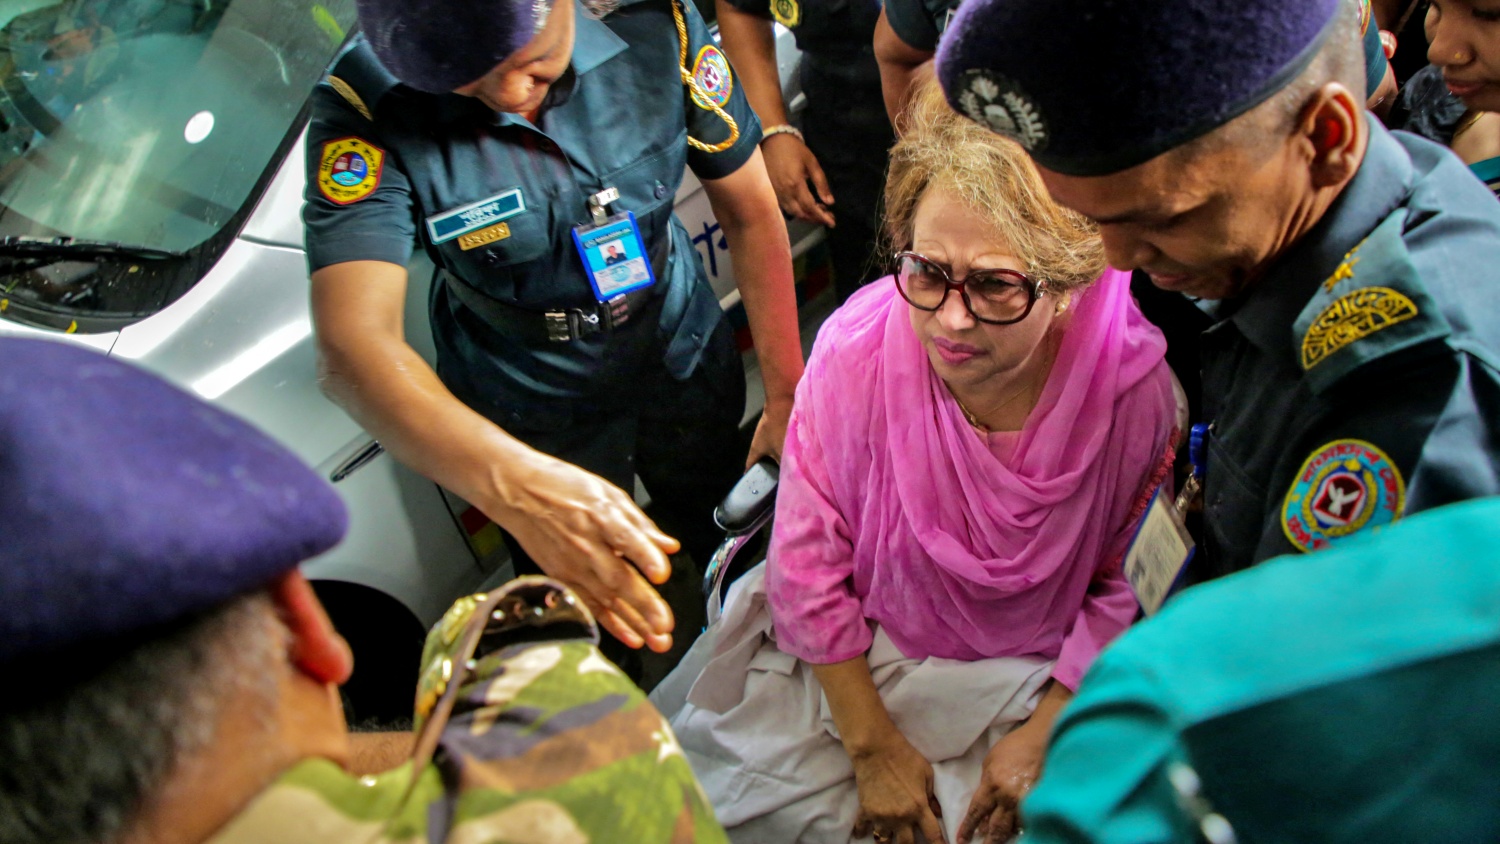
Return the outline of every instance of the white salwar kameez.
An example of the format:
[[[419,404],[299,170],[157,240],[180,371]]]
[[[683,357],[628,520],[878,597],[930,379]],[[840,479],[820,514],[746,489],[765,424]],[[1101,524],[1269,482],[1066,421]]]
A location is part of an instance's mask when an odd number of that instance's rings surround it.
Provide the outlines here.
[[[809,665],[777,649],[764,591],[764,563],[733,585],[723,614],[694,645],[677,669],[650,695],[667,717],[720,819],[736,844],[778,844],[849,841],[859,806],[852,766],[839,739],[826,699]],[[995,658],[969,662],[935,658],[916,660],[905,657],[878,628],[867,656],[874,682],[889,713],[906,739],[934,765],[935,787],[949,842],[966,812],[990,747],[1030,715],[1052,673],[1053,661],[1036,658]]]

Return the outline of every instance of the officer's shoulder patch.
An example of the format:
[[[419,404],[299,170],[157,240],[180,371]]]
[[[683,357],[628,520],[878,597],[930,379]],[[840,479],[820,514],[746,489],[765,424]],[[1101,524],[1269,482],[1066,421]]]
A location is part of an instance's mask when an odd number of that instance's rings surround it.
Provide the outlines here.
[[[799,0],[771,0],[770,7],[771,12],[776,21],[789,29],[794,29],[800,25],[802,14]]]
[[[1399,469],[1386,453],[1371,443],[1355,439],[1338,439],[1321,446],[1302,464],[1283,502],[1281,520],[1284,533],[1294,546],[1304,551],[1313,551],[1328,547],[1333,541],[1365,529],[1389,524],[1402,516],[1405,503],[1405,482]]]
[[[1451,330],[1432,300],[1410,256],[1403,235],[1406,213],[1400,208],[1346,254],[1312,296],[1292,327],[1299,362],[1314,393],[1320,393],[1369,361],[1446,336]]]
[[[706,45],[700,49],[693,64],[692,75],[694,82],[693,99],[701,107],[710,109],[710,103],[721,108],[729,102],[733,88],[733,78],[729,63],[720,50],[715,45]]]
[[[326,199],[338,205],[348,205],[368,197],[379,185],[385,151],[362,139],[353,136],[327,141],[322,146],[317,177],[318,188]]]
[[[330,75],[327,80],[331,88],[337,93],[352,107],[367,120],[373,121],[372,113],[362,97],[345,81],[336,75]]]

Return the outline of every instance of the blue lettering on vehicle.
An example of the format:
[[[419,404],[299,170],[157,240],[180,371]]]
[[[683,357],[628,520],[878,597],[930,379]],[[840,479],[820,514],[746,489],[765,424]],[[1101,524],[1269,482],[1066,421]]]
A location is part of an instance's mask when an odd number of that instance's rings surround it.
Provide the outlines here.
[[[718,258],[718,252],[722,250],[727,251],[727,242],[718,223],[705,221],[702,225],[703,233],[693,236],[692,241],[695,246],[705,246],[705,259],[709,275],[714,278],[719,277]],[[717,240],[713,237],[718,234]]]
[[[473,231],[504,221],[525,211],[526,207],[521,191],[516,188],[500,194],[429,217],[426,223],[431,240],[434,245],[443,243]]]

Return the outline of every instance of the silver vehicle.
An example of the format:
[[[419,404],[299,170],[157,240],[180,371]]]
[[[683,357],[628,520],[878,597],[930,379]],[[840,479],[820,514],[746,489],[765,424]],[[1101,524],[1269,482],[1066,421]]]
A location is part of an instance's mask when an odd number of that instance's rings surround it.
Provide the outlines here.
[[[400,706],[407,708],[422,632],[457,597],[507,574],[498,529],[476,510],[382,454],[370,436],[321,394],[317,385],[300,210],[304,185],[303,151],[308,96],[355,22],[354,0],[41,0],[0,0],[0,335],[38,335],[84,344],[143,366],[260,426],[332,480],[348,505],[352,529],[342,545],[304,567],[364,661],[351,690],[383,682],[369,667],[396,664]],[[723,241],[696,180],[689,174],[676,203],[728,308],[738,303]],[[420,251],[412,263],[407,325],[411,345],[432,359],[425,298],[432,268]],[[818,233],[800,229],[793,236],[803,253],[818,239]],[[0,533],[26,530],[25,525],[0,525]]]

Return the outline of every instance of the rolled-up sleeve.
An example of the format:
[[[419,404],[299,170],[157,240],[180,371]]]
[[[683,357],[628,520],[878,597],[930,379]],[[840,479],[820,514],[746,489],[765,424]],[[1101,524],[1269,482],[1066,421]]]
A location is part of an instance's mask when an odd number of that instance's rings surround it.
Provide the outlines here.
[[[841,662],[863,654],[872,643],[872,634],[853,586],[853,546],[850,528],[834,499],[808,391],[816,387],[805,377],[800,385],[785,444],[773,534],[767,563],[768,597],[779,649],[814,665]]]

